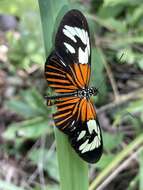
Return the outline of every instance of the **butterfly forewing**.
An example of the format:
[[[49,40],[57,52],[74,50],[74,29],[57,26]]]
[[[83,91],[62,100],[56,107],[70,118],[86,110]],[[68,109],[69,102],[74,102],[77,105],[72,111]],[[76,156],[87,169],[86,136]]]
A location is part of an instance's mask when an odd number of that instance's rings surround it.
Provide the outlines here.
[[[82,13],[77,10],[71,10],[64,16],[60,24],[56,35],[55,42],[55,50],[51,53],[46,62],[45,67],[45,74],[49,87],[51,87],[60,95],[64,94],[77,92],[79,90],[87,88],[89,83],[91,68],[90,69],[91,59],[90,40],[88,25],[86,20]],[[97,118],[96,114],[95,109],[89,98],[71,95],[66,97],[60,96],[62,97],[56,99],[55,104],[57,108],[57,112],[53,115],[56,127],[68,135],[71,144],[77,153],[86,161],[92,163],[98,161],[101,155],[102,151],[102,137],[100,127]]]
[[[78,86],[75,85],[75,81],[73,77],[71,72],[69,71],[70,69],[66,67],[63,61],[60,56],[59,56],[57,52],[53,51],[49,57],[48,58],[45,65],[45,76],[48,82],[48,85],[54,89],[56,93],[63,93],[72,92],[78,89]],[[71,78],[68,77],[70,76]]]
[[[83,64],[90,64],[91,52],[90,48],[89,33],[88,25],[86,20],[82,13],[76,10],[71,10],[64,16],[61,22],[56,36],[55,45],[56,50],[58,51],[65,61],[67,65],[68,64],[76,63]]]

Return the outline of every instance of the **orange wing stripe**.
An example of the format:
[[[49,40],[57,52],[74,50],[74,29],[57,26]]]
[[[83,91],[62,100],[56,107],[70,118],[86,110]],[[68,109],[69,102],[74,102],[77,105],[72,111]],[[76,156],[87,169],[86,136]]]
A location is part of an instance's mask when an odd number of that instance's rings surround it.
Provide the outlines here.
[[[86,83],[87,85],[88,86],[90,78],[91,69],[90,66],[88,66],[87,73]]]
[[[72,67],[73,67],[73,65],[76,65],[74,64],[71,66],[70,67],[70,68],[72,72],[74,78],[78,86],[81,88],[83,87],[79,81],[78,79],[78,75],[77,77],[76,74]]]
[[[67,77],[72,83],[76,88],[77,86],[77,90],[78,89],[77,85],[74,81],[70,74],[67,73],[66,75]]]
[[[67,86],[66,87],[63,83],[63,85],[53,84],[49,84],[49,86],[57,88],[66,89],[72,90],[73,89],[74,91],[75,87],[73,85]],[[55,80],[55,82],[56,82],[56,81]]]
[[[92,108],[93,108],[89,100],[87,103],[88,108],[87,115],[87,120],[90,120],[95,118],[94,113]]]
[[[87,68],[88,70],[87,64],[79,64],[80,69],[81,73],[81,75],[83,76],[83,80],[84,86],[86,84],[87,72]]]
[[[90,74],[90,66],[87,64],[79,64],[79,65],[81,72],[82,75],[84,80],[84,85],[88,85]]]
[[[79,81],[82,87],[84,87],[85,86],[83,78],[81,71],[79,67],[79,64],[74,64],[74,69],[76,76],[76,77]]]
[[[48,75],[57,76],[65,78],[65,75],[53,72],[49,71],[46,71],[48,72],[44,72]]]
[[[56,119],[67,116],[69,114],[71,114],[71,111],[67,112],[62,114],[56,115],[53,117]]]
[[[92,101],[89,101],[92,112],[94,116],[95,119],[96,115],[95,109],[92,103],[90,102]]]
[[[86,121],[87,111],[87,100],[85,98],[81,108],[81,119],[82,121]]]
[[[72,90],[68,89],[55,89],[55,92],[59,93],[63,93],[74,92],[76,90],[70,89]]]
[[[77,117],[77,121],[79,118],[81,113],[83,102],[84,104],[84,99],[83,99],[80,101],[79,108]]]
[[[61,108],[58,107],[58,111],[63,111],[69,109],[71,109],[75,106],[73,105],[68,105],[70,106],[66,106]]]
[[[61,72],[65,74],[66,72],[61,69],[59,69],[56,67],[51,65],[47,65],[47,67]]]
[[[59,125],[60,125],[69,119],[71,116],[69,116],[63,120],[62,120],[58,122],[56,122],[57,127]],[[64,126],[60,129],[62,129],[66,128],[66,126]]]
[[[81,99],[76,97],[74,99],[66,100],[66,98],[64,98],[60,99],[64,101],[63,102],[59,102],[55,104],[58,106],[60,106],[68,104],[72,104],[76,103]]]
[[[79,104],[78,101],[75,106],[73,111],[73,115],[77,112]]]
[[[63,83],[70,84],[70,81],[66,80],[64,80],[58,79],[58,80],[54,78],[47,78],[48,81],[55,82]],[[57,80],[57,81],[56,82],[56,80]]]
[[[87,120],[93,119],[92,118],[92,114],[93,116],[90,105],[89,106],[89,102],[87,106],[88,106],[87,116]]]

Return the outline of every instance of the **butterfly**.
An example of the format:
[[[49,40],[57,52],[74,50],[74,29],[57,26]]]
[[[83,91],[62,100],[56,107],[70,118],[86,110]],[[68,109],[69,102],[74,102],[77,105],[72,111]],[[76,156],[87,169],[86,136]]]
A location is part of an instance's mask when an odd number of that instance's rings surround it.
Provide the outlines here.
[[[55,96],[46,96],[49,105],[53,99],[57,110],[53,115],[54,120],[56,127],[68,136],[71,145],[80,157],[84,160],[89,163],[93,163],[97,162],[100,158],[102,154],[103,147],[102,136],[100,126],[97,118],[96,111],[93,104],[90,99],[91,96],[96,96],[98,91],[95,87],[88,88],[89,84],[91,69],[91,52],[90,37],[88,25],[87,21],[83,14],[79,10],[73,9],[66,13],[61,21],[56,34],[55,39],[55,49],[51,53],[47,59],[45,65],[45,76],[49,87],[53,88],[56,94]]]

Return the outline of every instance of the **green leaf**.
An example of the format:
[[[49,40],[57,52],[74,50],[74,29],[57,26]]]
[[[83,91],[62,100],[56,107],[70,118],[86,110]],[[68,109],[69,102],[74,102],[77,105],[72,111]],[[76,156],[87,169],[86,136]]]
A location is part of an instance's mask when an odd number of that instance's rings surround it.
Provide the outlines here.
[[[112,154],[103,154],[102,156],[102,160],[101,158],[97,164],[97,167],[101,169],[99,170],[102,170],[109,165],[112,161],[113,159],[114,161],[114,155]]]
[[[44,97],[41,96],[37,90],[33,88],[33,89],[26,91],[24,92],[23,90],[21,94],[24,100],[27,104],[28,105],[32,108],[35,109],[37,109],[37,113],[42,114],[47,114],[48,109],[46,103],[44,103]]]
[[[44,38],[45,50],[47,56],[50,52],[52,47],[53,42],[52,40],[54,36],[53,35],[54,29],[56,29],[57,25],[58,24],[54,25],[57,20],[56,20],[59,13],[60,12],[63,16],[64,10],[65,12],[64,7],[65,6],[69,3],[68,2],[67,0],[62,0],[58,1],[56,0],[50,1],[52,0],[47,1],[45,0],[41,0],[39,4],[40,4],[39,9],[40,7],[40,12],[42,20],[42,25]],[[48,12],[46,9],[46,15],[42,15],[45,14],[45,7],[48,7]],[[45,30],[46,32],[46,33],[44,32]],[[62,12],[61,10],[62,8]]]
[[[137,1],[131,0],[115,0],[117,1],[113,0],[104,0],[104,6],[110,6],[108,5],[113,6],[122,4],[125,5],[138,5],[142,3],[142,0],[135,0]]]
[[[142,150],[139,157],[139,190],[142,190],[143,184],[143,148]]]
[[[1,189],[10,190],[25,190],[23,188],[19,187],[18,187],[15,185],[9,182],[4,181],[0,180],[0,187]]]
[[[130,64],[133,64],[135,62],[136,58],[135,54],[134,53],[130,47],[126,48],[123,48],[118,51],[117,56],[119,60],[122,55],[121,63],[122,61],[123,63],[126,62]]]
[[[104,27],[113,32],[122,33],[128,32],[127,31],[126,22],[122,21],[120,21],[116,19],[109,17],[103,18],[96,16],[96,17],[92,15],[88,15],[87,13],[87,17],[91,20],[95,21],[95,19],[97,24],[103,27]],[[100,28],[96,26],[95,28],[95,22],[94,24],[94,35],[100,31]],[[92,31],[93,33],[93,28]],[[96,32],[95,30],[96,28]]]
[[[109,19],[104,19],[104,22],[107,27],[108,25],[108,28],[111,28],[114,32],[123,33],[127,32],[127,30],[126,23],[124,21],[120,21],[116,19],[112,18],[107,18]]]
[[[12,0],[14,1],[5,0],[1,0],[0,3],[0,12],[5,14],[5,13],[9,14],[13,14],[15,17],[15,15],[19,16],[24,15],[22,14],[28,11],[35,10],[38,8],[36,7],[38,7],[36,2],[32,0],[26,1]]]
[[[143,4],[141,4],[141,5],[134,9],[133,12],[130,13],[127,19],[128,23],[132,25],[134,25],[138,24],[139,20],[142,19],[143,13],[142,9],[143,11]]]
[[[7,107],[12,110],[19,114],[25,118],[28,118],[40,116],[47,116],[51,111],[47,106],[45,102],[44,103],[44,98],[42,98],[41,94],[39,94],[37,90],[33,88],[34,89],[23,91],[21,91],[21,96],[19,98],[12,100],[8,101],[7,103]]]
[[[69,143],[66,135],[62,134],[57,128],[55,128],[56,134],[55,132],[56,137],[57,149],[58,158],[59,166],[60,179],[61,183],[61,190],[80,190],[78,189],[87,190],[88,188],[88,170],[87,163],[84,162],[75,152]]]
[[[38,117],[37,118],[31,119],[24,121],[12,124],[8,127],[6,131],[2,134],[3,138],[7,139],[8,140],[13,140],[20,139],[22,142],[22,140],[30,138],[31,139],[35,139],[39,137],[44,134],[48,134],[52,132],[53,130],[53,128],[49,126],[47,119],[48,118]]]
[[[124,36],[116,38],[112,37],[114,38],[111,37],[108,44],[109,47],[115,49],[123,48],[128,47],[128,46],[136,43],[141,44],[143,43],[143,37],[141,36],[131,36],[127,35],[129,36],[124,35]]]
[[[143,111],[143,100],[141,99],[142,100],[138,100],[130,102],[126,107],[121,110],[120,110],[115,113],[114,114],[114,119],[113,126],[119,125],[120,123],[128,117],[129,117],[131,122],[133,123],[133,121],[136,122],[136,123],[137,124],[132,126],[136,127],[136,131],[139,126],[137,119],[137,117],[132,116],[137,113],[142,113]]]
[[[42,163],[44,171],[46,171],[50,177],[51,177],[55,180],[59,181],[59,177],[58,172],[57,173],[58,168],[55,152],[50,152],[52,151],[45,149],[42,148],[38,149],[34,149],[29,153],[28,158],[32,160],[32,162],[38,166],[40,162],[41,163]]]
[[[143,70],[143,58],[139,60],[138,64],[141,70]]]
[[[92,49],[92,58],[91,73],[90,86],[94,86],[99,90],[99,97],[98,95],[99,101],[104,101],[107,91],[107,90],[104,77],[103,73],[104,67],[104,62],[106,61],[101,49],[93,48]],[[100,95],[101,93],[102,95],[101,97]]]
[[[127,112],[131,113],[135,113],[142,112],[143,110],[143,100],[142,99],[140,100],[134,101],[129,103],[129,106],[126,108]]]
[[[23,102],[19,100],[14,100],[16,99],[12,100],[11,100],[6,103],[6,106],[10,109],[14,111],[25,118],[32,117],[37,115],[37,111],[35,111],[28,106]]]
[[[56,185],[48,185],[46,190],[59,190],[59,187]]]
[[[106,132],[106,134],[104,131],[103,135],[104,143],[104,147],[106,151],[110,151],[114,149],[115,148],[116,148],[120,145],[123,140],[123,134],[120,132],[114,133],[114,135],[112,134],[110,134]]]
[[[111,6],[112,5],[105,6],[107,5],[103,5],[100,9],[98,13],[97,13],[100,18],[105,19],[115,17],[117,16],[123,11],[124,7],[123,5]]]

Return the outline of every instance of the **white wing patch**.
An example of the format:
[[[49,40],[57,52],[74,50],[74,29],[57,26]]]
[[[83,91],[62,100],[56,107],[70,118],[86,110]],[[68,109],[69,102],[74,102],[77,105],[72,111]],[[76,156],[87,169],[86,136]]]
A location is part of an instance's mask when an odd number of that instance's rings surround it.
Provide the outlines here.
[[[65,63],[61,60],[60,60],[62,64],[66,67]]]
[[[82,131],[81,131],[77,139],[77,141],[78,141],[84,137],[86,133],[86,131],[84,130]]]
[[[87,45],[88,53],[90,56],[90,44],[88,34],[86,31],[86,37],[85,38],[87,39],[86,43]]]
[[[68,37],[75,42],[77,42],[75,38],[69,30],[65,29],[63,29],[63,33]]]
[[[96,122],[95,120],[89,120],[87,123],[90,134],[92,134],[93,130],[94,131],[98,134],[96,135],[100,137],[100,132],[99,127]]]
[[[79,150],[84,150],[84,149],[87,145],[89,140],[88,138],[79,148]]]
[[[85,51],[83,51],[80,47],[78,53],[79,57],[79,61],[81,64],[88,63],[88,55],[87,48],[86,46]]]
[[[78,50],[79,63],[83,64],[87,64],[88,63],[88,59],[90,54],[90,46],[88,32],[83,29],[77,27],[73,27],[71,26],[65,25],[63,29],[63,32],[65,36],[66,36],[76,43],[77,41],[75,37],[76,35],[86,46],[86,47],[84,51],[81,48],[80,46]],[[64,44],[66,47],[71,53],[75,53],[75,50],[73,51],[74,48],[72,46],[69,48],[70,43],[69,45],[68,43],[68,46],[66,45],[67,43],[64,42]],[[73,48],[72,50],[71,47]]]
[[[79,149],[81,152],[82,153],[83,153],[94,150],[94,149],[99,147],[101,144],[101,136],[99,127],[96,122],[95,120],[90,120],[87,122],[88,130],[89,128],[89,133],[92,134],[94,130],[97,134],[97,137],[96,135],[91,143],[87,143],[89,142],[89,139],[88,139],[81,145],[80,145]],[[83,136],[83,131],[81,131],[81,133],[79,135],[77,140],[79,140],[79,136],[80,138],[80,139],[84,137],[86,135],[84,134]]]
[[[69,44],[64,42],[64,44],[66,47],[70,52],[71,53],[75,53],[75,49]]]

